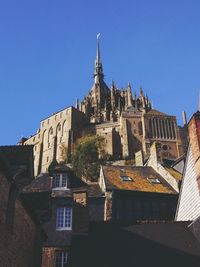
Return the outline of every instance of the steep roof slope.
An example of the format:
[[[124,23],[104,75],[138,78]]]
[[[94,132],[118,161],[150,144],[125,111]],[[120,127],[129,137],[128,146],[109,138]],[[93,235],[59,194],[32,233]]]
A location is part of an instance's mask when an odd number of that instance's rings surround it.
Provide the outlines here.
[[[109,189],[116,189],[136,191],[144,192],[161,193],[176,194],[176,193],[168,183],[163,179],[161,175],[156,172],[152,167],[142,166],[141,167],[135,166],[103,166],[103,171],[105,179],[106,188]]]

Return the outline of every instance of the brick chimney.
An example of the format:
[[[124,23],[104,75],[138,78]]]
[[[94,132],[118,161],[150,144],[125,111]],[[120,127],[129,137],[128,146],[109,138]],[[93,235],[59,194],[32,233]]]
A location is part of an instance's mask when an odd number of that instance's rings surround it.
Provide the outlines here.
[[[194,113],[188,124],[189,140],[189,141],[191,145],[192,153],[195,164],[195,171],[197,175],[197,181],[199,189],[200,191],[200,112],[198,111],[195,113]]]

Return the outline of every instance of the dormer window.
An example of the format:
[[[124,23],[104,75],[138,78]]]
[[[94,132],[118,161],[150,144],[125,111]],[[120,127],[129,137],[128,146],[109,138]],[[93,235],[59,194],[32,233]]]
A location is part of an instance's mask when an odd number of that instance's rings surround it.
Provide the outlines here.
[[[67,189],[67,174],[63,174],[59,173],[60,174],[54,174],[53,177],[53,189]]]

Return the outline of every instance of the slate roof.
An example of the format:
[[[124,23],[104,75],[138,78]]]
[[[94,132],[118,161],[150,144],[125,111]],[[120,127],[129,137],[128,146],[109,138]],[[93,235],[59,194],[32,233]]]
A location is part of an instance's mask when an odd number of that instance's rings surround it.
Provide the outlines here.
[[[165,165],[163,165],[163,166],[167,172],[169,172],[177,181],[181,181],[182,179],[182,174],[176,170],[172,167]]]
[[[105,182],[107,190],[118,189],[123,190],[127,190],[145,192],[159,193],[176,194],[176,193],[170,185],[163,179],[161,175],[156,172],[152,167],[142,166],[103,166],[103,173],[105,178]],[[133,179],[133,181],[123,181],[119,176],[124,175],[129,177]],[[161,182],[159,183],[153,183],[151,179],[157,179]]]
[[[165,113],[159,111],[155,109],[151,109],[150,111],[145,114],[152,115],[158,115],[171,116],[169,115],[168,115]]]
[[[23,193],[43,192],[47,192],[52,190],[52,180],[51,176],[47,173],[42,173],[34,179],[31,184],[27,186],[23,189]],[[78,177],[68,168],[67,169],[69,174],[71,174],[68,177],[68,188],[71,189],[78,188],[87,187],[88,185]],[[62,172],[63,168],[58,171],[61,172]],[[58,168],[56,172],[57,174],[58,170]]]
[[[149,266],[158,267],[192,266],[191,267],[199,266],[200,254],[200,243],[198,243],[194,236],[188,228],[188,222],[176,223],[166,222],[164,223],[153,223],[127,226],[112,224],[114,223],[91,224],[89,230],[88,236],[73,236],[71,246],[71,254],[69,260],[69,266],[72,267],[84,266],[91,267],[95,265],[95,267],[105,266],[114,267],[131,267],[136,266],[145,267]]]
[[[91,197],[102,197],[103,193],[99,185],[99,183],[96,183],[94,182],[88,185],[88,196]]]
[[[17,145],[19,146],[0,146],[0,150],[1,158],[4,158],[4,162],[6,162],[10,169],[14,171],[18,168],[22,166],[25,166],[27,169],[26,173],[28,178],[31,179],[34,177],[33,172],[33,146],[29,145],[25,146],[21,146]]]
[[[155,242],[167,246],[165,247],[170,247],[193,255],[200,256],[200,244],[192,232],[188,227],[190,224],[189,220],[186,222],[180,222],[150,223],[130,226],[126,227],[126,230],[132,233],[134,233],[149,240],[151,240]]]
[[[30,157],[31,155],[32,157],[32,152],[33,146],[31,145],[23,146],[17,145],[19,146],[0,146],[0,152],[6,157],[9,162],[10,165],[21,165],[29,163]]]
[[[30,184],[25,187],[24,186],[23,193],[25,193],[46,192],[50,192],[52,188],[52,185],[51,178],[48,173],[43,173],[45,174],[40,174],[38,177],[33,180],[31,184]]]

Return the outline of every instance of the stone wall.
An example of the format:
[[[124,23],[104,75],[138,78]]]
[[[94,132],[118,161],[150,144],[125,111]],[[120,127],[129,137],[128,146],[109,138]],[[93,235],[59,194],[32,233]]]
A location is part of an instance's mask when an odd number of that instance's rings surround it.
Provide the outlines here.
[[[37,134],[29,138],[25,143],[34,145],[34,164],[35,176],[42,172],[47,172],[50,164],[55,159],[59,162],[64,162],[68,160],[71,154],[72,147],[77,138],[80,137],[82,127],[87,121],[85,116],[82,112],[72,107],[70,107],[56,113],[49,117],[41,121],[39,131],[38,129]]]
[[[34,162],[35,176],[42,172],[47,172],[49,166],[53,159],[55,159],[59,162],[63,162],[70,159],[74,143],[76,142],[77,138],[82,137],[88,134],[94,134],[104,136],[106,144],[105,151],[115,159],[126,158],[134,158],[134,153],[142,149],[145,155],[149,155],[151,145],[154,141],[159,142],[162,146],[162,151],[163,157],[170,159],[175,159],[182,155],[186,146],[187,140],[186,128],[182,129],[180,135],[180,132],[176,122],[176,117],[167,115],[160,112],[156,111],[159,115],[150,112],[146,113],[139,111],[128,110],[123,112],[117,121],[111,121],[95,124],[89,124],[87,119],[84,113],[72,107],[69,107],[41,121],[40,128],[36,134],[28,139],[25,143],[34,145]]]
[[[108,221],[112,220],[112,215],[113,201],[112,196],[113,198],[112,192],[107,191],[105,194],[105,201],[104,216],[104,221]]]
[[[53,267],[55,266],[56,252],[61,252],[63,251],[68,252],[69,249],[67,247],[63,248],[53,247],[45,247],[44,249],[43,247],[43,252],[42,263],[41,267]]]
[[[0,248],[0,266],[5,267],[38,267],[41,265],[36,265],[35,260],[36,255],[34,254],[35,250],[35,240],[37,232],[35,225],[20,201],[18,199],[15,204],[14,217],[13,225],[6,224],[6,212],[8,201],[8,195],[10,186],[8,181],[4,175],[0,172],[0,181],[1,185],[0,190],[0,233],[1,237]]]
[[[200,113],[199,111],[193,115],[188,125],[189,136],[192,152],[193,158],[195,165],[195,171],[197,176],[197,180],[199,189],[200,189]]]
[[[68,251],[71,244],[71,240],[73,235],[82,234],[86,233],[88,229],[89,217],[88,209],[87,204],[87,192],[83,191],[72,192],[72,197],[62,197],[62,192],[55,192],[56,197],[52,197],[52,215],[50,220],[43,225],[44,228],[48,236],[48,238],[44,245],[43,250],[42,263],[42,267],[47,267],[54,266],[55,262],[55,253],[60,250],[64,250]],[[57,207],[63,207],[61,206],[72,207],[72,230],[56,230],[56,219]]]
[[[74,212],[73,213],[74,227],[73,231],[79,233],[83,232],[87,232],[88,228],[89,220],[89,216],[87,202],[88,204],[87,197],[87,193],[85,192],[74,192],[73,195],[73,199],[74,203],[73,208]]]

